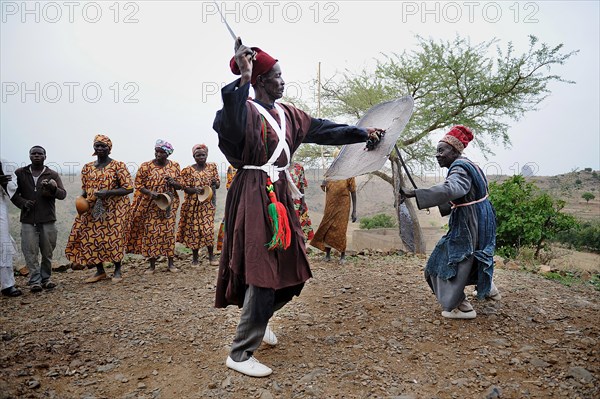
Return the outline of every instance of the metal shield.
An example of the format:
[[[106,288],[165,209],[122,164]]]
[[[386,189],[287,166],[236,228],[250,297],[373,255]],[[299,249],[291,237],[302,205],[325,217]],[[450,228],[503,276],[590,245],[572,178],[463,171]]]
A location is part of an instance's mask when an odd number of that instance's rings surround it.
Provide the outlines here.
[[[371,127],[385,129],[386,133],[383,139],[374,150],[366,151],[364,142],[344,146],[325,174],[325,180],[342,180],[379,170],[383,167],[399,137],[412,115],[414,102],[412,96],[405,96],[398,99],[381,103],[369,109],[356,125],[362,127]]]
[[[399,208],[398,211],[400,227],[400,236],[403,243],[408,251],[412,253],[416,253],[416,246],[414,236],[414,224],[406,204],[402,203]]]

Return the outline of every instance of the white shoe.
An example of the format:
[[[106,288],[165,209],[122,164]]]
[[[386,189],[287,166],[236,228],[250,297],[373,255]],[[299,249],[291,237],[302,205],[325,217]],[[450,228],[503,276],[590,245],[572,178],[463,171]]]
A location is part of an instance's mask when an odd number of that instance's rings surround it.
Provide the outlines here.
[[[500,294],[498,289],[492,281],[490,291],[486,297],[487,299],[491,299],[492,300],[497,301],[501,300],[501,294]],[[474,290],[472,295],[477,297],[477,290]]]
[[[449,312],[448,311],[444,311],[441,313],[443,317],[447,318],[456,319],[473,319],[477,316],[475,310],[466,311],[462,311],[457,308],[456,308]]]
[[[234,370],[246,375],[253,377],[266,377],[272,373],[272,369],[266,366],[261,363],[255,358],[253,356],[245,361],[239,362],[234,361],[230,356],[228,356],[226,362],[227,367]]]
[[[466,312],[474,311],[472,310],[474,309],[471,303],[465,298],[459,305],[457,308],[459,311],[467,313]]]
[[[490,291],[488,295],[488,298],[497,301],[501,300],[501,294],[500,294],[498,289],[492,281]]]
[[[263,339],[263,343],[264,342],[269,345],[274,346],[278,343],[277,337],[276,336],[272,330],[269,325],[267,325]]]

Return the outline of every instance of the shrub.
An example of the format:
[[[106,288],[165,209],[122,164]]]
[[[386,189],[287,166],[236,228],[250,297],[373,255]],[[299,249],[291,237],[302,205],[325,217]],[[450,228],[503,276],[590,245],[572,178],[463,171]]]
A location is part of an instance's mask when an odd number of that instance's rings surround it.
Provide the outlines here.
[[[578,250],[587,250],[596,252],[600,252],[600,221],[588,221],[580,224],[560,233],[556,235],[556,241],[569,245]]]
[[[388,228],[395,227],[396,223],[395,224],[395,220],[392,216],[385,214],[377,214],[370,218],[369,217],[361,218],[360,223],[360,228],[363,229]]]
[[[579,281],[578,279],[573,272],[552,272],[544,274],[545,279],[554,280],[564,285],[569,286],[570,286]]]
[[[497,221],[497,248],[504,256],[515,257],[518,253],[521,247],[533,246],[536,250],[534,255],[537,259],[547,240],[555,238],[558,233],[578,226],[574,217],[561,212],[565,205],[565,201],[554,199],[550,195],[541,192],[539,188],[532,183],[527,183],[522,176],[517,175],[501,184],[490,183],[490,199],[496,211]]]

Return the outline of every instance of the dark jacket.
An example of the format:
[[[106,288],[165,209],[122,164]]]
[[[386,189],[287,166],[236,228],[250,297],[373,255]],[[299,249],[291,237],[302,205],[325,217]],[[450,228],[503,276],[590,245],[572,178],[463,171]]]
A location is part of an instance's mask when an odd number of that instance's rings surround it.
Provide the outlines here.
[[[17,178],[17,190],[15,194],[11,199],[14,204],[21,209],[20,221],[22,223],[36,225],[34,224],[56,222],[55,199],[63,200],[66,196],[66,192],[58,173],[47,167],[37,180],[37,185],[34,185],[34,180],[29,166],[20,168],[15,171]],[[57,182],[57,187],[54,193],[42,189],[42,181],[46,179],[53,179]],[[24,205],[27,200],[35,200],[35,205],[28,210],[24,209]]]

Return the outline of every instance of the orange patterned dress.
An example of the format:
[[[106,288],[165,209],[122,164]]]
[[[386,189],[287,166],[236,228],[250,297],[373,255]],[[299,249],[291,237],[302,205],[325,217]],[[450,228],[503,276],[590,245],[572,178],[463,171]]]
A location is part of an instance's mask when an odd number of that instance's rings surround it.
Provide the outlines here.
[[[223,242],[225,230],[225,223],[224,218],[220,224],[217,240],[217,251],[221,251],[222,249]],[[237,170],[231,165],[229,165],[227,170],[226,179],[226,189],[228,190],[236,174]]]
[[[178,230],[176,241],[183,244],[188,248],[195,249],[214,245],[214,218],[216,207],[212,201],[208,201],[200,202],[197,195],[185,193],[184,201],[182,205]],[[220,182],[218,171],[216,163],[206,163],[205,169],[198,171],[192,164],[181,171],[181,183],[186,187],[195,187],[210,186],[212,182]]]
[[[294,207],[299,218],[301,227],[303,231],[305,239],[305,242],[313,239],[314,233],[310,217],[308,213],[308,208],[304,196],[299,199],[294,199]],[[290,174],[297,187],[303,194],[308,186],[308,182],[305,175],[305,171],[302,165],[296,162],[290,166]]]
[[[85,164],[81,173],[82,190],[87,193],[87,197],[92,203],[89,211],[77,216],[75,220],[65,249],[65,253],[70,262],[81,265],[94,265],[106,261],[120,262],[124,256],[130,207],[129,195],[103,198],[102,203],[104,210],[101,214],[94,215],[92,209],[95,202],[94,192],[101,190],[111,190],[119,188],[133,189],[133,182],[125,163],[112,159],[104,168],[96,168],[93,162]]]
[[[344,180],[326,182],[326,203],[323,218],[310,244],[324,252],[326,247],[330,247],[342,252],[346,250],[347,241],[346,236],[351,204],[351,198],[350,193],[356,192],[356,188],[355,177]]]
[[[136,190],[134,196],[127,252],[141,255],[150,258],[161,256],[174,257],[176,215],[179,204],[179,195],[172,189],[168,189],[165,178],[171,177],[179,181],[181,173],[179,163],[167,159],[167,165],[159,166],[152,161],[142,163],[135,177],[135,186]],[[170,207],[165,210],[161,210],[150,197],[139,191],[142,187],[158,193],[167,193],[173,198]]]

